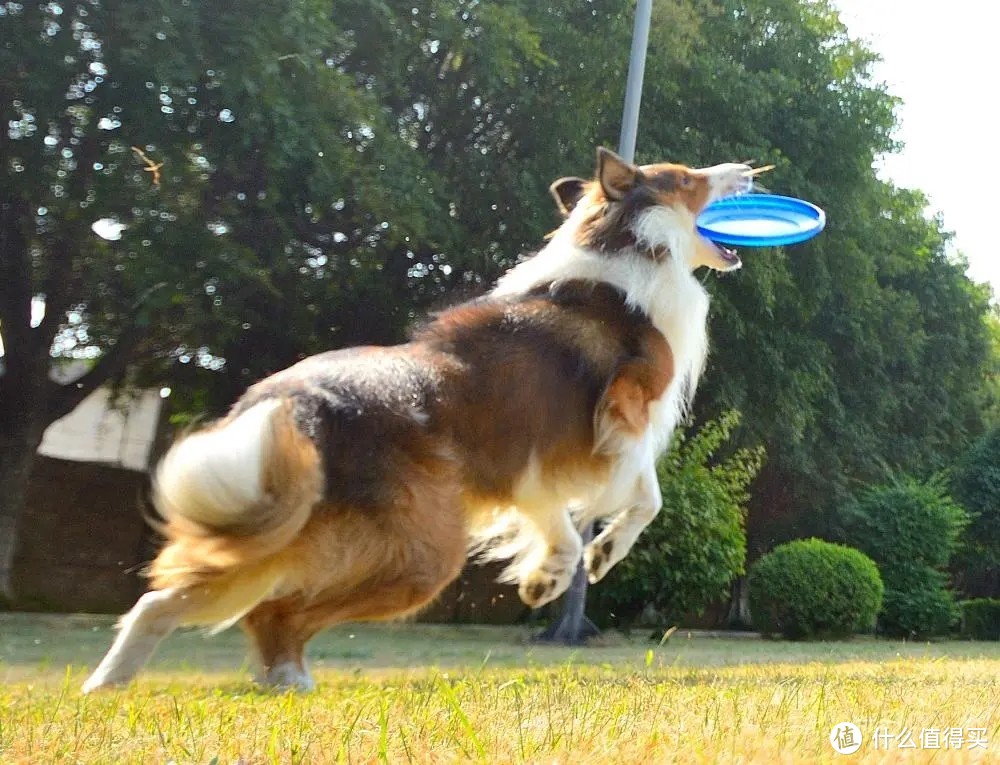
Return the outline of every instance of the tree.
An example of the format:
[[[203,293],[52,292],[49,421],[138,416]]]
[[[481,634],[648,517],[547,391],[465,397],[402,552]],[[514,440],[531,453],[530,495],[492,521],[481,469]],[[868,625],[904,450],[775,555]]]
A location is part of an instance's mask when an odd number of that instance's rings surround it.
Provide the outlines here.
[[[682,132],[688,153],[756,158],[779,165],[763,182],[779,191],[813,200],[827,211],[829,225],[821,236],[795,248],[749,252],[742,272],[713,282],[712,354],[697,412],[700,419],[734,407],[746,414],[736,444],[763,443],[769,458],[752,491],[749,521],[751,557],[787,538],[828,533],[833,512],[861,484],[883,481],[893,468],[924,475],[945,467],[982,427],[979,399],[990,358],[984,321],[990,292],[967,280],[964,263],[951,256],[941,220],[925,218],[926,201],[920,193],[895,188],[874,177],[872,159],[893,147],[894,99],[867,74],[874,55],[849,37],[835,13],[826,4],[788,2],[727,4],[728,12],[708,17],[702,31],[722,48],[698,51],[712,65],[691,66],[691,92],[682,101],[691,130]]]
[[[234,4],[73,0],[39,5],[3,4],[0,97],[7,132],[0,134],[0,313],[6,371],[0,379],[0,585],[4,590],[22,488],[37,440],[50,418],[130,362],[136,380],[171,385],[180,411],[217,413],[254,380],[314,351],[351,343],[399,341],[413,319],[437,303],[480,291],[558,222],[546,189],[556,176],[589,172],[595,144],[613,145],[618,133],[632,10],[612,0],[484,3],[449,0],[288,0]],[[769,459],[753,487],[749,520],[750,546],[759,553],[779,538],[824,530],[834,507],[859,483],[881,480],[889,464],[914,473],[945,466],[982,426],[982,384],[988,372],[987,293],[969,282],[949,252],[941,221],[924,219],[922,196],[877,181],[872,157],[893,147],[894,99],[867,75],[874,56],[850,37],[829,5],[801,0],[656,0],[638,145],[640,162],[671,158],[697,165],[750,158],[779,165],[765,183],[824,205],[830,222],[824,234],[805,246],[748,253],[743,272],[711,282],[713,355],[694,412],[701,423],[733,408],[745,413],[732,448],[763,443]],[[52,355],[96,361],[78,387],[60,388],[46,379]],[[126,226],[118,242],[99,239],[89,225],[106,217]],[[44,296],[45,318],[33,328],[30,308]]]
[[[415,314],[449,290],[489,282],[520,248],[500,249],[498,241],[536,242],[554,218],[548,205],[523,204],[527,196],[544,199],[546,183],[525,170],[527,124],[544,109],[512,98],[524,76],[537,77],[549,60],[539,50],[539,36],[520,14],[530,2],[504,9],[458,3],[382,4],[300,2],[242,4],[238,9],[219,2],[132,4],[112,1],[2,6],[5,36],[0,55],[0,99],[9,131],[0,136],[3,174],[0,324],[5,350],[0,403],[0,592],[6,593],[24,486],[44,428],[99,385],[124,373],[128,361],[142,382],[171,382],[181,410],[220,411],[252,381],[320,348],[359,342],[398,341]],[[47,380],[52,356],[97,360],[87,374],[67,387]],[[110,221],[119,239],[103,241],[89,228],[95,220]],[[548,30],[586,9],[559,9]],[[575,114],[564,116],[559,132],[571,136]],[[457,226],[467,209],[492,211]],[[41,325],[32,326],[32,305],[46,309]],[[589,157],[595,141],[585,132],[579,139]]]
[[[965,278],[963,264],[950,259],[940,221],[924,219],[922,196],[873,182],[857,190],[858,210],[846,213],[843,232],[831,231],[818,260],[805,248],[788,256],[812,270],[795,277],[795,295],[782,288],[771,336],[746,333],[747,326],[737,318],[734,330],[751,341],[749,346],[725,329],[717,362],[728,366],[723,401],[737,401],[752,413],[750,430],[765,443],[770,459],[755,490],[751,508],[751,540],[758,553],[782,539],[810,533],[828,534],[833,508],[847,501],[858,485],[878,483],[898,469],[924,476],[946,467],[983,428],[980,398],[990,359],[984,321],[988,308],[988,292]],[[745,359],[725,359],[732,353],[749,354],[750,363],[764,378],[756,378]]]
[[[984,419],[988,427],[994,428],[1000,427],[1000,302],[994,302],[991,314],[987,320],[989,331],[991,348],[990,357],[990,365],[987,375],[987,380],[983,394],[982,409]]]
[[[395,336],[409,319],[406,301],[395,301],[410,265],[400,245],[410,237],[432,246],[448,229],[437,224],[436,194],[406,142],[395,133],[375,101],[327,59],[343,42],[325,3],[132,3],[111,1],[0,5],[5,40],[0,50],[0,100],[5,128],[0,137],[0,328],[4,350],[0,393],[0,597],[11,594],[10,572],[23,496],[35,452],[47,425],[67,413],[96,387],[123,374],[129,361],[143,357],[149,374],[186,367],[234,372],[227,393],[254,374],[288,364],[332,334]],[[92,360],[87,373],[67,385],[49,379],[53,358]],[[255,341],[277,323],[292,345]],[[103,240],[90,227],[102,219],[119,238]],[[250,371],[236,349],[258,354]],[[365,324],[355,326],[355,312],[365,312]],[[336,309],[318,310],[328,300]]]

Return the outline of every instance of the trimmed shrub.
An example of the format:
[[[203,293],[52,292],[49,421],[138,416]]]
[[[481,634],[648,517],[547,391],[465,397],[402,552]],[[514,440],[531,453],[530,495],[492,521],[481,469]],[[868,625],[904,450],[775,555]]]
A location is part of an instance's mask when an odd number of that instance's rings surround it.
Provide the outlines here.
[[[942,570],[958,547],[960,537],[969,520],[968,513],[951,500],[940,477],[923,482],[904,476],[890,484],[871,489],[840,513],[847,541],[870,556],[877,564],[885,585],[885,595],[878,621],[879,632],[896,637],[924,637],[946,633],[957,619],[958,609],[953,595],[947,587],[947,576]]]
[[[947,589],[947,575],[933,568],[915,565],[893,567],[891,574],[883,574],[885,589],[882,610],[878,618],[878,628],[883,634],[900,637],[914,637],[940,635],[948,632],[959,618],[959,608],[952,592]]]
[[[962,620],[962,634],[967,637],[978,640],[1000,640],[1000,599],[979,598],[965,601],[961,603]]]
[[[657,466],[664,503],[662,511],[642,534],[634,548],[592,592],[593,612],[598,620],[628,626],[644,611],[667,626],[727,595],[730,581],[743,572],[746,544],[743,507],[748,497],[747,488],[763,462],[763,449],[743,450],[720,462],[712,458],[739,423],[739,413],[728,412],[687,439],[679,435]]]
[[[839,638],[872,628],[882,603],[883,585],[877,567],[871,559],[856,549],[815,539],[806,539],[782,544],[758,560],[751,569],[748,583],[751,613],[755,628],[766,634],[780,634],[789,639]]]

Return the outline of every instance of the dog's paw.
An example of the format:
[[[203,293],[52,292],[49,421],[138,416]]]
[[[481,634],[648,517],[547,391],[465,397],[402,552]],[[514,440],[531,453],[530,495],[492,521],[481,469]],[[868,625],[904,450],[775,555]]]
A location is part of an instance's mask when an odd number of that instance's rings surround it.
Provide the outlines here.
[[[127,684],[128,680],[116,680],[110,677],[105,673],[98,670],[93,673],[84,683],[81,688],[82,694],[89,694],[94,692],[110,690],[120,688]]]
[[[573,570],[566,568],[541,568],[529,574],[521,580],[518,591],[522,601],[532,608],[538,608],[554,600],[564,593],[572,580]]]
[[[587,572],[589,583],[596,583],[603,578],[620,558],[614,556],[615,548],[615,540],[611,537],[602,538],[603,534],[585,546],[583,557],[584,565]]]
[[[315,684],[309,672],[302,665],[289,661],[280,663],[266,670],[262,677],[257,678],[262,685],[276,690],[287,691],[305,692],[314,690]]]

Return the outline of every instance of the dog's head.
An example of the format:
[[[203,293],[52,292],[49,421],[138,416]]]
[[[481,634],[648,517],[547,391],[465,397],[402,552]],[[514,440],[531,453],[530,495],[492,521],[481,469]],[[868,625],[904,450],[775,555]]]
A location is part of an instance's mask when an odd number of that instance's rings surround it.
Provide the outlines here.
[[[735,253],[707,240],[698,233],[695,223],[698,214],[711,202],[722,197],[749,191],[752,184],[752,170],[749,165],[730,163],[695,170],[679,164],[664,163],[637,166],[627,162],[611,151],[600,147],[597,154],[597,166],[594,179],[589,181],[574,177],[559,179],[551,185],[550,190],[560,210],[568,218],[564,225],[570,227],[578,245],[604,253],[635,252],[656,260],[672,257],[684,259],[691,270],[703,265],[719,271],[729,271],[740,267],[741,261]]]

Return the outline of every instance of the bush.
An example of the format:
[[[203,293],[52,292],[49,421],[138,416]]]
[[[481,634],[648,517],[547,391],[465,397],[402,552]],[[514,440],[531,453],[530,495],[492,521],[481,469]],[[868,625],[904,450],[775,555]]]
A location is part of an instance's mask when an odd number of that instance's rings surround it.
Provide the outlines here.
[[[782,544],[758,560],[752,568],[748,581],[751,613],[755,628],[766,634],[778,633],[790,639],[836,638],[871,629],[882,602],[883,586],[877,567],[871,559],[856,549],[815,539],[807,539]]]
[[[842,511],[841,518],[848,533],[849,543],[868,554],[879,565],[883,575],[894,566],[923,565],[938,569],[946,565],[957,548],[959,538],[968,521],[968,514],[949,497],[942,480],[938,477],[924,482],[908,477],[902,477],[889,484],[868,490],[857,501]]]
[[[947,576],[941,571],[958,547],[960,537],[969,520],[968,514],[949,497],[941,478],[923,482],[904,477],[890,484],[872,489],[842,511],[841,516],[847,542],[869,555],[878,565],[886,590],[878,623],[880,633],[901,637],[923,637],[945,633],[956,620],[958,612],[953,594],[947,589]]]
[[[602,620],[629,626],[644,610],[652,610],[665,626],[677,623],[681,618],[728,594],[729,583],[743,572],[746,544],[743,506],[748,497],[747,488],[763,462],[763,449],[743,450],[712,466],[713,456],[740,421],[738,412],[728,412],[687,440],[679,435],[657,466],[664,503],[663,509],[630,552],[593,591],[594,612],[609,617]]]
[[[916,637],[946,634],[959,618],[959,610],[953,594],[947,589],[947,576],[942,572],[927,566],[913,565],[897,567],[892,570],[891,577],[884,575],[885,591],[882,610],[878,619],[878,630],[887,635],[902,637]]]
[[[965,601],[961,603],[962,619],[962,634],[970,638],[978,640],[1000,640],[1000,599],[979,598]]]

